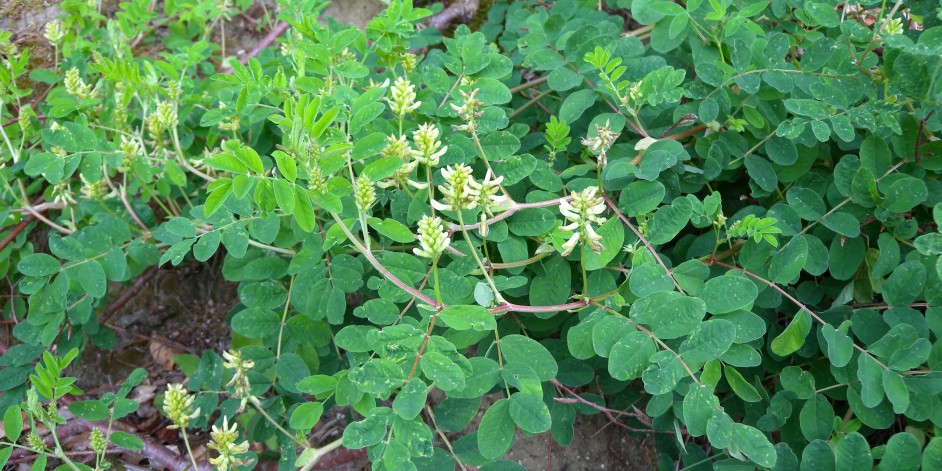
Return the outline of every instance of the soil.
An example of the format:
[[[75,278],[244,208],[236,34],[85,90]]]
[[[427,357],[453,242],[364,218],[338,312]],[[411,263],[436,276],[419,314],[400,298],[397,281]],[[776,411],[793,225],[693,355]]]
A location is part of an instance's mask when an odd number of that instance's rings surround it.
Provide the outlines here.
[[[93,396],[114,390],[136,368],[145,368],[149,376],[135,394],[149,401],[169,383],[182,381],[186,378],[173,363],[173,356],[180,354],[200,355],[204,350],[223,351],[230,343],[227,314],[238,301],[236,286],[224,280],[220,272],[221,260],[217,257],[204,264],[193,262],[180,267],[160,269],[108,322],[116,333],[115,348],[102,349],[90,344],[80,363],[69,372],[78,377],[78,386]],[[530,437],[518,433],[513,448],[504,458],[520,463],[526,468],[566,471],[599,470],[647,470],[656,468],[656,454],[650,437],[643,439],[633,437],[611,424],[601,415],[578,416],[575,425],[575,438],[569,446],[563,447],[550,441],[549,434]],[[14,31],[14,40],[23,46],[31,48],[31,56],[43,63],[42,54],[48,48],[41,36],[43,25],[57,16],[56,0],[0,0],[0,30]],[[227,53],[240,55],[254,47],[267,31],[252,18],[260,18],[275,5],[274,0],[256,1],[244,15],[235,16],[226,26]],[[364,28],[370,19],[386,7],[381,0],[335,0],[324,13],[337,21]],[[135,420],[141,433],[149,433],[161,442],[182,447],[177,434],[167,430],[160,416],[151,404],[145,404]],[[339,437],[349,416],[346,410],[337,409],[324,414],[323,424],[315,429],[314,443],[325,443]],[[371,467],[361,452],[358,459],[330,469],[367,470]],[[198,454],[207,437],[197,434],[190,438]],[[128,290],[128,286],[113,285],[108,292],[114,293],[112,301]],[[114,11],[117,0],[104,0],[103,11]],[[482,10],[474,18],[479,22],[485,16]],[[495,0],[483,0],[481,5],[490,5]],[[473,424],[474,429],[482,414],[482,410]]]

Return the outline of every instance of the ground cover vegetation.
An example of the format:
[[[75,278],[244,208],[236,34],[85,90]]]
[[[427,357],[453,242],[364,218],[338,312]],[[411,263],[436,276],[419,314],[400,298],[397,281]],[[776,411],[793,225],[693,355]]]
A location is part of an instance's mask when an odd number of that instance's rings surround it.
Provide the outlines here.
[[[0,32],[2,258],[4,351],[0,361],[0,411],[4,411],[1,462],[22,451],[36,457],[34,469],[105,469],[122,450],[143,450],[151,440],[110,426],[140,407],[128,394],[148,373],[136,370],[118,391],[98,397],[83,396],[68,372],[89,345],[111,349],[117,335],[99,316],[110,294],[152,268],[222,257],[224,278],[238,284],[239,304],[228,314],[232,349],[176,358],[187,379],[164,390],[156,403],[181,434],[183,467],[245,470],[275,460],[279,469],[310,468],[338,448],[365,449],[375,469],[520,469],[504,457],[519,430],[569,444],[577,415],[602,414],[629,434],[654,436],[661,469],[942,469],[942,234],[941,130],[942,32],[938,2],[580,0],[493,2],[477,32],[461,25],[445,36],[420,24],[441,8],[396,0],[364,30],[318,20],[323,1],[285,1],[270,16],[281,39],[240,63],[216,41],[223,19],[248,5],[211,1],[126,1],[107,17],[93,1],[67,0],[43,32],[52,58],[38,67],[27,49]],[[91,423],[92,459],[71,458],[57,436],[75,422]],[[330,410],[343,410],[351,421],[337,441],[312,444],[309,433]],[[209,456],[194,457],[187,436],[210,429]],[[483,418],[467,429],[488,396]]]

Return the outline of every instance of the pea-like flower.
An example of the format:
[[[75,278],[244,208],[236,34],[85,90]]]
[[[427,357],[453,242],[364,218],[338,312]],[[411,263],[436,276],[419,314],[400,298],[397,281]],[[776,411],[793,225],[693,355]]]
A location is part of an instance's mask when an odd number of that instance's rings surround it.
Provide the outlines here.
[[[185,429],[191,420],[197,417],[200,412],[199,407],[192,411],[192,406],[195,400],[195,397],[187,393],[183,388],[182,384],[171,384],[166,391],[163,406],[163,410],[173,423],[168,429]]]
[[[62,29],[62,25],[60,20],[54,20],[49,22],[45,25],[43,34],[44,38],[48,40],[53,46],[58,46],[64,36],[64,32]]]
[[[413,139],[415,143],[416,149],[412,151],[413,155],[418,162],[429,167],[433,167],[438,165],[441,157],[446,153],[449,147],[443,145],[439,139],[440,131],[434,124],[427,123],[419,126],[417,130],[413,132]]]
[[[563,231],[574,231],[573,235],[563,245],[562,255],[569,255],[580,241],[586,243],[590,249],[597,253],[603,251],[602,237],[596,233],[592,225],[605,223],[606,218],[598,216],[606,210],[603,198],[597,195],[599,189],[595,186],[586,188],[580,192],[571,192],[571,202],[567,200],[560,201],[560,212],[571,223],[559,229]]]
[[[473,181],[470,184],[477,195],[477,203],[481,206],[482,210],[480,217],[479,233],[486,237],[488,230],[487,224],[485,223],[488,217],[493,217],[496,212],[501,212],[509,209],[510,198],[502,194],[497,194],[500,190],[500,184],[503,180],[503,175],[492,180],[492,173],[490,169],[486,173],[484,180],[480,183]]]
[[[171,103],[167,101],[163,101],[158,104],[156,111],[157,119],[162,127],[167,130],[171,130],[177,126],[178,122],[177,112]]]
[[[240,410],[244,409],[248,401],[256,399],[251,391],[251,386],[246,373],[255,366],[253,360],[246,360],[242,358],[241,352],[237,351],[231,351],[229,352],[223,352],[224,368],[234,370],[233,376],[226,386],[230,386],[234,388],[233,397],[241,398]]]
[[[247,452],[249,448],[248,440],[237,444],[238,436],[237,427],[235,423],[230,428],[228,422],[228,417],[223,416],[223,423],[221,428],[213,425],[211,433],[211,440],[207,447],[218,452],[220,456],[210,459],[210,463],[215,466],[220,471],[226,471],[231,467],[240,466],[246,464],[245,460],[237,458],[236,456]]]
[[[435,209],[442,210],[446,210],[459,211],[463,209],[473,209],[479,204],[477,188],[478,186],[474,180],[471,168],[462,164],[458,164],[454,166],[449,166],[442,170],[442,175],[445,179],[445,183],[437,187],[442,193],[444,203],[432,200],[431,204]]]
[[[414,111],[421,105],[421,101],[416,101],[415,86],[407,79],[403,77],[398,77],[393,84],[391,88],[391,92],[392,98],[387,100],[393,112],[397,115],[401,117]]]
[[[354,198],[358,211],[362,213],[367,213],[376,200],[376,193],[374,183],[367,175],[363,174],[358,177],[353,184]]]
[[[73,67],[67,71],[64,80],[64,85],[67,93],[72,96],[80,100],[83,100],[97,97],[97,90],[93,90],[91,86],[82,79],[77,68]]]
[[[607,152],[612,145],[619,136],[619,134],[613,131],[610,127],[610,121],[607,120],[604,126],[595,125],[596,132],[596,136],[588,136],[582,139],[581,143],[587,147],[589,151],[598,154],[598,165],[603,168],[607,165]]]
[[[472,121],[482,113],[478,110],[485,104],[475,97],[480,90],[476,88],[468,92],[461,90],[462,101],[461,105],[451,104],[451,108],[458,112],[459,116],[465,121],[470,123]],[[461,126],[456,127],[461,129]]]
[[[90,437],[89,442],[90,448],[97,453],[101,453],[106,449],[107,445],[107,441],[103,433],[100,428],[94,427],[90,433]]]
[[[447,233],[444,229],[441,217],[431,217],[426,215],[418,222],[418,230],[416,235],[420,245],[419,249],[414,247],[413,252],[418,256],[431,259],[435,259],[450,245],[451,241]]]
[[[884,25],[882,30],[887,36],[894,35],[898,35],[904,33],[904,28],[902,20],[899,18],[893,18],[888,21]]]

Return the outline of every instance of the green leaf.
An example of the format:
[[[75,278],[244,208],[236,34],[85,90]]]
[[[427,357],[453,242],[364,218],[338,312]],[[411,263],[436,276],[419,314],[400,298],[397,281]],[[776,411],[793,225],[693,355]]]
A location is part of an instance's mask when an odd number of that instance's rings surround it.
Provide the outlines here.
[[[438,352],[426,352],[422,357],[420,363],[422,370],[426,377],[435,382],[437,387],[443,391],[447,391],[455,389],[461,389],[465,387],[465,376],[463,371],[459,365],[443,354]]]
[[[894,371],[885,368],[882,373],[883,377],[883,387],[886,395],[893,407],[894,413],[901,414],[906,412],[910,405],[910,394],[901,376]]]
[[[76,401],[69,404],[68,408],[71,413],[81,418],[92,421],[97,421],[104,420],[110,417],[110,410],[103,402],[96,400],[88,400],[86,401]]]
[[[795,366],[788,366],[783,369],[780,375],[780,380],[784,389],[794,393],[798,399],[811,399],[815,394],[815,380],[813,375],[809,372]]]
[[[699,437],[707,434],[707,425],[714,412],[720,408],[720,402],[709,386],[703,385],[692,386],[683,399],[683,420],[689,434],[695,437]]]
[[[393,402],[393,408],[397,415],[407,420],[411,420],[417,417],[425,405],[427,400],[427,386],[424,382],[414,376],[400,391]]]
[[[825,396],[817,394],[805,403],[800,412],[800,426],[802,433],[807,440],[812,441],[817,439],[826,440],[830,438],[834,422],[834,411],[832,407]]]
[[[748,458],[760,466],[767,468],[771,468],[776,464],[777,458],[777,453],[775,448],[766,436],[756,428],[743,424],[737,424],[734,428],[732,440],[738,447],[741,452]]]
[[[921,447],[916,437],[912,433],[903,432],[893,435],[888,441],[883,456],[880,462],[880,469],[892,469],[895,471],[914,471],[919,469],[921,452]]]
[[[661,291],[637,300],[631,307],[630,316],[635,322],[650,325],[655,336],[661,339],[671,339],[686,335],[693,331],[700,323],[706,312],[706,305],[702,299],[686,296],[674,291]]]
[[[547,349],[537,341],[521,335],[513,334],[501,338],[501,347],[505,362],[520,362],[529,365],[537,374],[541,381],[548,381],[556,376],[558,369],[556,361]]]
[[[529,237],[542,236],[551,230],[556,225],[556,218],[551,211],[544,208],[536,208],[519,211],[508,219],[508,229],[512,234],[523,237]]]
[[[438,315],[442,322],[449,327],[458,330],[464,330],[489,331],[497,328],[497,324],[494,315],[483,307],[472,305],[454,305],[444,308]]]
[[[560,108],[558,117],[560,121],[564,121],[568,123],[573,123],[581,117],[583,113],[595,103],[597,94],[594,90],[588,89],[583,89],[570,94],[563,102]]]
[[[145,447],[143,441],[135,435],[120,431],[112,431],[108,437],[109,441],[122,448],[129,450],[141,450]]]
[[[3,425],[6,440],[12,443],[15,443],[22,433],[23,427],[23,415],[18,403],[7,408],[4,414]]]
[[[634,331],[626,334],[612,346],[609,355],[608,370],[610,375],[614,378],[621,381],[629,381],[640,377],[650,364],[651,356],[657,351],[653,340],[645,333],[638,331]]]
[[[736,338],[736,328],[733,323],[722,319],[711,319],[699,325],[687,338],[681,345],[678,352],[686,363],[700,365],[720,357],[729,350]]]
[[[294,182],[297,177],[297,167],[294,158],[283,152],[276,150],[272,154],[275,159],[277,167],[282,176],[284,176],[289,182]]]
[[[482,456],[488,459],[495,459],[507,453],[513,443],[516,428],[515,423],[510,414],[510,399],[500,399],[491,405],[485,412],[478,427],[477,440],[478,449]]]
[[[90,260],[85,263],[75,266],[76,270],[75,277],[78,279],[79,283],[89,296],[96,298],[104,297],[107,293],[107,281],[105,272],[98,260]]]
[[[757,402],[761,401],[761,397],[753,386],[745,380],[738,370],[728,365],[724,365],[723,368],[727,381],[735,394],[743,400],[747,402]]]
[[[598,228],[597,232],[603,239],[603,248],[600,253],[596,253],[591,250],[585,250],[584,268],[588,271],[592,271],[601,269],[608,265],[622,250],[624,241],[624,228],[622,222],[617,218],[611,218]]]
[[[636,217],[654,211],[663,200],[666,193],[666,189],[662,183],[655,181],[638,180],[627,185],[619,196],[618,207],[627,217]]]
[[[803,236],[795,236],[777,253],[772,258],[769,269],[769,279],[775,283],[784,284],[789,284],[796,279],[807,262],[808,254],[808,244],[806,240]]]
[[[829,324],[825,324],[821,326],[821,331],[827,343],[827,355],[833,365],[837,367],[843,367],[851,360],[853,353],[853,343],[850,337],[843,332],[835,328]]]
[[[59,262],[53,257],[47,254],[41,253],[35,253],[26,256],[17,263],[17,268],[22,275],[37,277],[45,277],[53,275],[59,272],[61,268]]]
[[[689,200],[685,198],[677,198],[670,206],[663,206],[656,211],[648,226],[648,239],[651,244],[663,244],[672,241],[677,235],[687,224],[689,220],[691,212],[691,206]]]
[[[942,437],[933,437],[929,442],[923,451],[922,464],[922,469],[926,470],[933,469],[942,469]]]
[[[771,341],[771,350],[776,354],[780,356],[787,356],[797,351],[803,346],[812,326],[812,318],[806,311],[800,310],[794,317],[785,330]]]
[[[703,300],[706,306],[706,310],[714,314],[722,314],[741,309],[748,309],[758,296],[758,288],[749,280],[739,276],[725,275],[711,279],[704,283],[698,294]]]
[[[836,455],[837,455],[835,471],[856,471],[872,469],[873,461],[869,445],[864,437],[855,431],[844,436],[837,444]]]
[[[232,319],[231,323],[233,331],[249,338],[263,338],[267,336],[275,334],[279,329],[281,322],[279,316],[270,310],[254,308],[250,308],[238,312]]]
[[[415,241],[415,237],[408,227],[394,219],[387,219],[381,220],[377,218],[370,218],[368,222],[369,226],[374,228],[381,234],[391,239],[396,242],[403,243],[411,243]]]
[[[290,417],[289,421],[289,425],[292,429],[307,432],[311,430],[321,418],[324,410],[323,404],[319,402],[307,402],[295,408]]]
[[[666,270],[661,265],[652,262],[639,265],[633,268],[629,275],[629,285],[631,292],[640,297],[647,296],[660,291],[670,291],[674,289],[674,285],[672,280]]]
[[[552,424],[552,419],[548,408],[541,396],[522,392],[517,392],[510,397],[509,406],[509,412],[511,417],[516,425],[526,432],[532,434],[541,433],[549,430]]]
[[[883,369],[869,354],[861,354],[858,359],[858,364],[857,375],[861,385],[860,399],[864,406],[869,407],[875,407],[881,403],[884,397],[883,376]]]
[[[860,228],[857,219],[851,215],[845,212],[838,211],[830,214],[822,218],[820,221],[824,226],[839,234],[849,238],[856,238],[860,233]]]
[[[905,306],[916,300],[924,290],[926,281],[927,271],[921,263],[917,261],[909,261],[898,266],[883,284],[883,297],[887,304],[891,306]]]
[[[366,166],[361,173],[361,175],[365,175],[375,182],[376,181],[381,181],[394,174],[403,164],[402,158],[397,157],[385,157],[377,160]]]
[[[296,200],[294,188],[292,184],[285,180],[279,179],[274,179],[272,182],[272,188],[274,193],[275,201],[285,214],[292,214],[294,211]]]

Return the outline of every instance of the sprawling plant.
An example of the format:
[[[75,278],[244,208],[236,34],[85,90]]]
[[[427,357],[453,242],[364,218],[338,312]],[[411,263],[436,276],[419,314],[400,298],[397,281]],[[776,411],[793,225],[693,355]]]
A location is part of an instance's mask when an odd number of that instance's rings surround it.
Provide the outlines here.
[[[771,469],[942,469],[942,297],[942,153],[940,147],[942,36],[938,3],[702,0],[572,0],[495,3],[478,33],[462,25],[446,40],[414,26],[432,12],[396,0],[365,29],[315,22],[318,2],[286,2],[279,15],[291,26],[279,45],[243,63],[220,55],[199,19],[179,4],[161,16],[172,27],[159,58],[137,57],[129,45],[151,36],[143,23],[128,20],[149,2],[127,2],[113,20],[93,15],[71,1],[66,20],[45,26],[56,63],[29,71],[29,58],[4,36],[0,79],[4,220],[9,229],[0,269],[16,288],[3,310],[18,343],[3,354],[0,382],[8,423],[21,412],[55,424],[62,392],[37,370],[69,363],[43,351],[114,345],[115,333],[97,316],[111,282],[126,282],[150,267],[224,256],[223,275],[239,285],[239,303],[231,312],[232,350],[179,359],[189,381],[168,388],[161,407],[179,430],[211,428],[213,466],[249,470],[259,459],[248,443],[278,444],[281,468],[307,468],[338,446],[365,450],[376,469],[519,469],[501,458],[512,446],[518,429],[569,444],[576,415],[602,413],[636,434],[654,434],[662,469],[757,467]],[[349,424],[338,442],[310,443],[308,434],[330,408],[348,411]],[[70,403],[71,414],[96,420],[119,416],[120,396]],[[32,439],[15,445],[58,458],[66,455]],[[476,428],[468,429],[486,396],[494,397]],[[117,445],[140,445],[124,433]],[[38,245],[27,228],[49,240]]]

